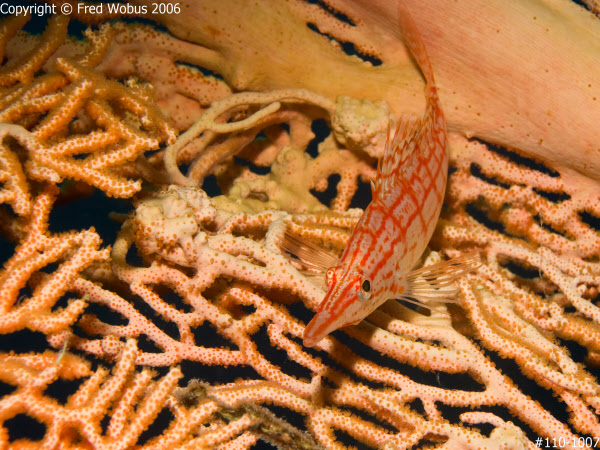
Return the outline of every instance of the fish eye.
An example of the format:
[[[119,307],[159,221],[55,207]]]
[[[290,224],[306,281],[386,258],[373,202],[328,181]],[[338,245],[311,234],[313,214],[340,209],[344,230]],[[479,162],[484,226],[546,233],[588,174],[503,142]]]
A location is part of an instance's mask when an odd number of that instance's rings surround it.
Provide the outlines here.
[[[364,279],[361,286],[362,290],[366,293],[369,293],[371,288],[370,283],[371,282],[367,279]]]
[[[370,294],[371,288],[370,282],[367,278],[363,279],[360,286],[360,290],[358,294],[358,296],[359,300],[364,301],[369,300],[371,293]]]

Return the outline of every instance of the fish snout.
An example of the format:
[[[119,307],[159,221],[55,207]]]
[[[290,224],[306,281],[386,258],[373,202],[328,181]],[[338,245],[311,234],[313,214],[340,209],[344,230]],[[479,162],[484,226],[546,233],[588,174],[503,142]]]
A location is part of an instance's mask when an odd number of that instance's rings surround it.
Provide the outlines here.
[[[304,346],[311,347],[315,345],[328,334],[335,329],[335,325],[331,319],[330,314],[326,311],[319,311],[313,318],[306,327],[303,334],[303,342]]]
[[[303,342],[305,346],[312,347],[331,332],[337,329],[353,323],[355,323],[354,314],[347,314],[355,309],[361,276],[357,275],[352,277],[335,281],[319,306],[315,315],[305,328],[303,336]]]
[[[343,308],[341,312],[338,312],[338,308],[320,308],[306,327],[303,334],[303,344],[306,346],[311,347],[317,344],[322,339],[332,332],[338,329],[357,322],[354,318],[349,319],[348,315]]]

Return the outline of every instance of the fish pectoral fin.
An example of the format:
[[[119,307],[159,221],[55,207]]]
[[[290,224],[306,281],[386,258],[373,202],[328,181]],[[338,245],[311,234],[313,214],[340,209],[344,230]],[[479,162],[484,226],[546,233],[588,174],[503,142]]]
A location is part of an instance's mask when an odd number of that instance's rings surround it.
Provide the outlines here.
[[[458,296],[459,289],[454,285],[456,281],[476,269],[481,265],[477,252],[471,252],[456,258],[419,268],[410,272],[406,278],[406,285],[404,293],[399,298],[399,299],[428,308],[427,304],[430,302],[437,302],[454,303],[459,301]]]
[[[280,247],[283,251],[286,257],[291,261],[299,262],[306,267],[313,270],[324,273],[331,267],[336,266],[339,262],[339,258],[334,254],[324,249],[312,242],[302,237],[297,235],[286,229],[280,243]]]

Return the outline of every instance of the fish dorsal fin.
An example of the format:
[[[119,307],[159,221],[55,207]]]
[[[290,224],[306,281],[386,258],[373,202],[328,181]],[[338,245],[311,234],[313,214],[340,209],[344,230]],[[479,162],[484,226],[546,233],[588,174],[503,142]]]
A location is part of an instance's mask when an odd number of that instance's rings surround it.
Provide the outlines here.
[[[420,119],[410,116],[402,114],[392,138],[390,138],[390,125],[388,125],[388,135],[383,155],[378,164],[378,170],[377,179],[375,183],[375,192],[379,195],[385,195],[391,188],[394,185],[393,180],[401,174],[404,170],[404,163],[414,152],[418,145]]]
[[[307,268],[324,274],[330,268],[336,266],[339,262],[338,256],[326,250],[312,242],[302,237],[297,235],[286,229],[280,243],[281,248],[289,259],[300,263]]]

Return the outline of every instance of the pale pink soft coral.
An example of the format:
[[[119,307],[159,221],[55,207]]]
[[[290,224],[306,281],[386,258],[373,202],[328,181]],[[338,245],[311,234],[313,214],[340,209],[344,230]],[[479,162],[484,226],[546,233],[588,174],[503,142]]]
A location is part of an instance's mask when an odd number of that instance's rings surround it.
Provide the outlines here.
[[[428,2],[406,0],[425,42],[434,70],[449,128],[473,137],[519,149],[552,165],[569,167],[598,179],[600,175],[600,66],[600,25],[593,14],[567,0],[535,0],[517,3],[500,0],[471,0]],[[152,17],[168,27],[174,35],[184,40],[185,54],[178,55],[182,60],[205,67],[221,75],[233,89],[258,91],[301,86],[334,99],[339,94],[361,98],[386,99],[394,111],[417,112],[423,107],[423,80],[404,49],[395,18],[397,14],[396,2],[384,0],[332,0],[323,2],[329,9],[302,1],[272,2],[266,0],[240,3],[234,0],[210,0],[199,2],[190,0],[181,2],[183,13]],[[315,33],[307,23],[341,43],[352,42],[357,50],[383,61],[380,67],[353,56],[347,56],[326,38]],[[333,12],[340,12],[352,21],[353,26],[337,18]]]

